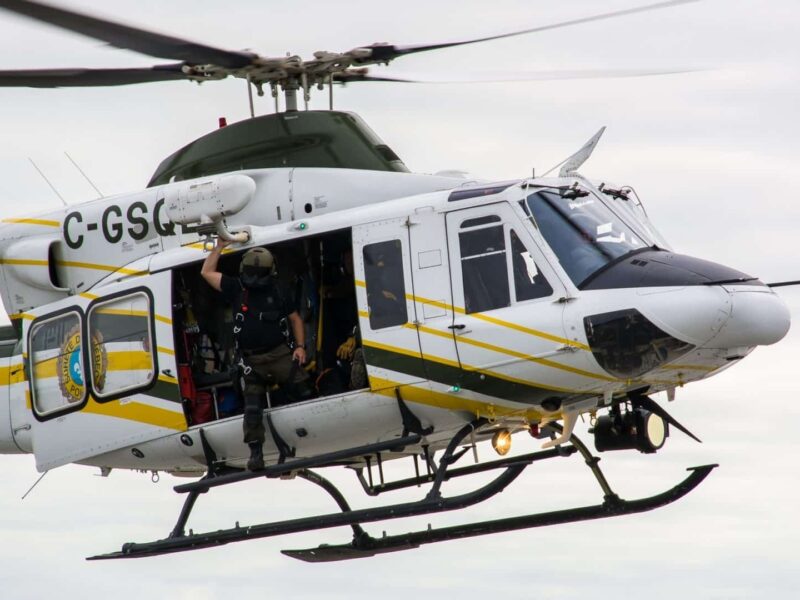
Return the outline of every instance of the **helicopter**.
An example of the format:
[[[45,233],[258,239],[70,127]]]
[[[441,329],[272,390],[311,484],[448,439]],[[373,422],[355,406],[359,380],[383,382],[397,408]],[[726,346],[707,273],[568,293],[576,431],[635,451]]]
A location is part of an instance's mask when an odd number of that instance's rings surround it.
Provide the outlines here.
[[[286,111],[221,128],[164,159],[146,190],[8,223],[3,232],[4,303],[15,326],[8,338],[9,431],[3,449],[34,451],[40,471],[73,462],[101,467],[159,470],[204,478],[176,489],[189,498],[170,537],[155,542],[129,545],[105,558],[148,556],[303,530],[351,524],[355,538],[349,544],[289,552],[292,557],[313,561],[352,558],[489,532],[637,512],[680,498],[710,473],[711,466],[699,468],[664,496],[625,502],[614,495],[586,448],[571,432],[580,413],[594,414],[597,450],[629,449],[651,454],[664,444],[670,426],[689,432],[648,396],[709,377],[744,358],[756,346],[778,342],[788,330],[788,312],[768,286],[736,270],[673,253],[651,223],[633,189],[585,179],[577,171],[600,140],[597,135],[565,163],[557,177],[489,183],[406,173],[402,161],[353,114],[299,112],[297,95],[317,84],[374,79],[359,68],[372,56],[356,50],[345,57],[314,57],[334,70],[316,78],[289,60],[274,64],[246,55],[221,70],[182,64],[130,76],[208,81],[230,72],[254,86],[284,87]],[[232,384],[221,331],[211,332],[213,323],[227,319],[196,277],[208,242],[214,235],[237,242],[226,261],[232,273],[243,248],[268,245],[285,265],[297,254],[313,258],[320,272],[343,246],[352,250],[361,347],[369,377],[368,386],[271,409],[266,418],[273,438],[266,452],[272,462],[263,473],[244,472],[239,414],[224,414]],[[366,535],[361,523],[460,508],[499,493],[532,462],[583,454],[604,491],[603,505],[509,521],[381,538]],[[342,513],[203,534],[184,533],[195,500],[211,488],[253,478],[293,475],[324,487],[340,505]],[[354,512],[312,468],[342,464],[354,469],[369,496],[428,482],[432,489],[422,502]],[[501,454],[512,434],[526,431],[547,441],[545,451],[474,467],[450,467],[478,442],[489,439]],[[496,480],[467,497],[443,498],[439,490],[447,478],[502,468]],[[3,6],[86,30],[86,17],[28,2],[3,2]],[[383,482],[382,462],[403,457],[423,466],[409,481]],[[377,267],[393,270],[391,295],[404,300],[378,310]],[[32,85],[69,85],[66,72],[21,74]],[[201,423],[190,406],[202,390],[211,394],[214,417]],[[85,74],[82,84],[117,80],[107,72]],[[386,61],[387,46],[364,47]],[[675,311],[680,301],[692,310]]]

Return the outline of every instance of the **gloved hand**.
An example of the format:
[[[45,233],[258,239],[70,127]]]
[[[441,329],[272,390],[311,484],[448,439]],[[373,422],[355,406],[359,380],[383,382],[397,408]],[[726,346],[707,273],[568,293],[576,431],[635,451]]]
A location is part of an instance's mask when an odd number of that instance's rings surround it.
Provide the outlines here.
[[[355,350],[356,342],[355,337],[350,336],[347,340],[340,345],[336,352],[337,358],[341,360],[351,360],[353,356]]]

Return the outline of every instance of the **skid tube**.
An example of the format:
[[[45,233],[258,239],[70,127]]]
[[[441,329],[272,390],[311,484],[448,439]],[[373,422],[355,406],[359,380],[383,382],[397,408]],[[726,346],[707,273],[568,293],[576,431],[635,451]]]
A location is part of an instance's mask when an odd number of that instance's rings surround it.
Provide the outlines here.
[[[674,502],[696,487],[716,465],[695,467],[686,479],[668,491],[651,497],[632,501],[621,500],[610,488],[597,464],[599,460],[573,435],[569,444],[507,460],[496,461],[485,469],[503,469],[502,473],[485,485],[469,493],[447,498],[440,496],[441,483],[458,473],[461,469],[447,470],[463,453],[455,452],[463,439],[485,423],[485,419],[477,419],[460,430],[451,440],[441,459],[430,490],[424,498],[418,501],[352,511],[338,489],[323,477],[301,466],[305,461],[297,460],[295,473],[302,478],[321,487],[334,498],[342,512],[247,526],[197,534],[192,531],[187,535],[182,531],[195,502],[182,511],[178,524],[168,538],[144,543],[127,543],[117,552],[89,557],[88,560],[146,557],[218,546],[233,542],[341,526],[352,526],[353,540],[347,544],[306,549],[282,551],[288,556],[309,562],[324,562],[372,556],[381,553],[415,548],[423,544],[540,526],[608,517],[646,511]],[[582,455],[604,492],[604,502],[598,505],[468,524],[438,529],[432,529],[393,536],[374,538],[364,531],[360,524],[436,513],[469,507],[488,499],[501,492],[533,462],[550,458],[569,456],[577,451]],[[209,490],[202,481],[198,487],[180,490],[190,491],[190,498]]]
[[[667,505],[681,498],[697,487],[716,466],[712,464],[689,468],[690,475],[677,485],[661,494],[630,501],[617,498],[607,499],[601,504],[480,522],[435,529],[431,528],[399,535],[376,538],[366,534],[355,535],[351,543],[339,545],[322,545],[316,548],[281,551],[284,555],[308,562],[327,562],[369,557],[384,553],[417,548],[425,544],[552,525],[585,521],[645,512]]]
[[[560,451],[570,450],[567,455],[579,451],[604,493],[604,499],[601,504],[465,524],[436,529],[429,527],[424,530],[377,538],[371,536],[365,532],[355,532],[352,541],[346,544],[334,545],[323,544],[316,548],[293,550],[281,550],[284,555],[308,562],[329,562],[371,557],[378,554],[419,548],[421,545],[552,525],[601,519],[645,512],[668,505],[682,498],[698,486],[718,465],[712,464],[687,468],[690,474],[675,486],[659,494],[634,500],[623,500],[612,490],[598,465],[600,458],[593,455],[581,440],[573,434],[569,439],[570,446],[561,446]],[[367,492],[375,495],[380,492],[410,486],[412,481],[398,482],[397,487],[379,486],[369,489],[360,472],[359,479]],[[444,480],[466,473],[472,468],[468,467],[443,475]],[[558,424],[549,424],[548,428],[559,433],[563,430]],[[493,461],[500,464],[505,461]]]

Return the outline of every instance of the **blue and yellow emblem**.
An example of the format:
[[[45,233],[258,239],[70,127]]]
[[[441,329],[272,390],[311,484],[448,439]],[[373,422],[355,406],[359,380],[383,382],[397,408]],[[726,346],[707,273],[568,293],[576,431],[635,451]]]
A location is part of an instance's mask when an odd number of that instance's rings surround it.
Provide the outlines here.
[[[69,331],[64,342],[61,347],[57,362],[57,371],[60,390],[65,400],[70,403],[81,402],[85,396],[85,376],[82,358],[82,335],[80,327],[76,326]],[[94,389],[101,391],[104,387],[107,368],[107,355],[100,336],[96,334],[93,340],[91,357],[94,376]]]

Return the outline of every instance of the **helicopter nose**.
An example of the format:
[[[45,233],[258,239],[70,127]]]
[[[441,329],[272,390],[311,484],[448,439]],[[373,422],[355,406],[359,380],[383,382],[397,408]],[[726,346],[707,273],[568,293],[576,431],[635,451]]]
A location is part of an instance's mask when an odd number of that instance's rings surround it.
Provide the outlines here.
[[[730,305],[730,315],[717,334],[703,345],[709,348],[734,348],[773,344],[781,340],[790,329],[790,314],[787,306],[782,299],[766,286],[722,286],[728,294]]]
[[[773,344],[785,337],[790,325],[789,310],[785,304],[771,289],[755,278],[723,265],[658,249],[651,249],[638,253],[601,271],[581,284],[580,289],[589,291],[622,288],[638,288],[639,304],[644,314],[660,329],[672,336],[698,347],[729,349]]]

